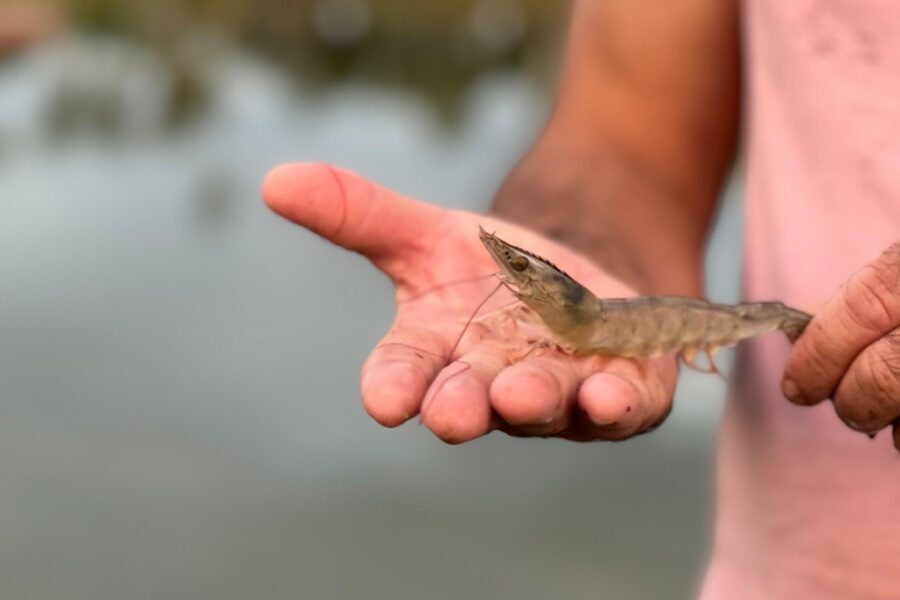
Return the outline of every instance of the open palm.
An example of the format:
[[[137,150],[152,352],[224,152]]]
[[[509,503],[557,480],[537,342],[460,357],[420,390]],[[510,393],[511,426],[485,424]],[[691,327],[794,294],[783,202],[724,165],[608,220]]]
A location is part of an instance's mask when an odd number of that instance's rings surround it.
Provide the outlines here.
[[[322,164],[280,166],[267,177],[263,191],[266,202],[277,213],[347,249],[361,253],[394,281],[398,308],[396,320],[384,340],[373,351],[362,369],[361,390],[365,408],[374,419],[385,426],[396,426],[418,414],[425,425],[446,442],[457,443],[471,440],[497,428],[514,435],[556,435],[572,439],[621,439],[642,432],[663,420],[670,409],[677,371],[673,356],[638,362],[624,359],[576,358],[540,346],[540,340],[551,340],[549,331],[519,318],[510,306],[513,297],[504,289],[493,296],[461,339],[460,335],[468,319],[498,283],[487,276],[497,269],[477,237],[479,225],[562,266],[576,279],[601,297],[620,297],[634,294],[627,286],[602,272],[587,259],[539,235],[504,221],[468,212],[446,210],[399,195],[347,171]]]

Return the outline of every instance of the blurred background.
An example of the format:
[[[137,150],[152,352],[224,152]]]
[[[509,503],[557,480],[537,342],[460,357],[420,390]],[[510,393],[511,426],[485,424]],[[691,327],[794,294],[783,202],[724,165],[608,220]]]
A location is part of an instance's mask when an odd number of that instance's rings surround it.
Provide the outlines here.
[[[674,412],[662,429],[622,444],[510,439],[498,433],[461,447],[447,447],[414,423],[386,431],[367,418],[358,399],[358,367],[393,319],[390,286],[364,262],[271,215],[259,200],[259,185],[268,168],[286,161],[323,160],[347,167],[409,195],[449,207],[483,210],[505,174],[537,134],[550,105],[568,4],[520,0],[202,0],[23,2],[0,0],[0,598],[13,600],[380,598],[687,598],[695,591],[711,538],[713,448],[725,387],[717,377],[683,372]],[[711,298],[727,302],[736,299],[740,211],[736,186],[726,194],[708,267]]]

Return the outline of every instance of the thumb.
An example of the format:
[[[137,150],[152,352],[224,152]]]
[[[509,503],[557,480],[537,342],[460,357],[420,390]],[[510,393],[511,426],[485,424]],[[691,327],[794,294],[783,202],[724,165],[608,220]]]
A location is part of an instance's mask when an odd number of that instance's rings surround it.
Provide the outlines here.
[[[338,245],[366,256],[374,261],[392,258],[420,240],[424,232],[433,226],[442,213],[442,209],[403,196],[369,181],[357,174],[322,163],[304,163],[279,166],[270,172],[265,179],[262,192],[266,204],[276,213]]]

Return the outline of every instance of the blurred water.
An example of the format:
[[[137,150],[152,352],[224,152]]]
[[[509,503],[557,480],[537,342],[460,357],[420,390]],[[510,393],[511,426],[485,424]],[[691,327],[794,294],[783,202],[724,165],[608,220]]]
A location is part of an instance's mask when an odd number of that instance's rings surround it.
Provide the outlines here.
[[[521,76],[497,73],[483,77],[468,93],[461,128],[449,132],[426,103],[411,94],[352,82],[313,95],[246,53],[227,53],[209,74],[213,92],[206,114],[186,129],[159,133],[156,67],[139,55],[129,65],[118,134],[81,131],[60,135],[47,126],[61,74],[71,77],[71,56],[99,51],[84,40],[67,40],[0,64],[0,490],[0,597],[13,599],[442,598],[532,597],[607,598],[689,597],[700,574],[710,532],[712,450],[724,385],[715,378],[684,372],[674,412],[661,430],[626,443],[582,445],[544,440],[514,440],[497,433],[463,447],[446,447],[415,424],[385,431],[365,416],[357,397],[357,367],[391,321],[390,286],[360,258],[340,251],[267,213],[257,191],[265,171],[281,162],[314,159],[338,163],[410,195],[448,206],[483,210],[503,175],[534,136],[548,107],[545,92]],[[713,298],[731,300],[736,286],[738,208],[727,202],[709,268]]]

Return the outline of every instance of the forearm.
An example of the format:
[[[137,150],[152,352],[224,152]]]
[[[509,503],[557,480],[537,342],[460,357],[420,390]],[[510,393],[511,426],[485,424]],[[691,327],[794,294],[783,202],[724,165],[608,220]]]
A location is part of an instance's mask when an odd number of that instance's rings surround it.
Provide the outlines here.
[[[696,296],[702,293],[701,269],[703,248],[711,210],[703,212],[685,210],[684,193],[674,183],[663,179],[647,163],[616,148],[597,148],[592,150],[566,151],[539,144],[508,177],[497,194],[492,210],[496,215],[528,227],[562,243],[593,259],[607,271],[643,293],[672,293]]]
[[[643,293],[701,293],[701,257],[718,193],[732,161],[737,135],[739,108],[739,47],[736,2],[729,0],[671,0],[663,4],[652,0],[585,0],[575,5],[556,106],[548,124],[535,146],[505,181],[497,196],[493,210],[501,216],[540,231],[584,253]]]

